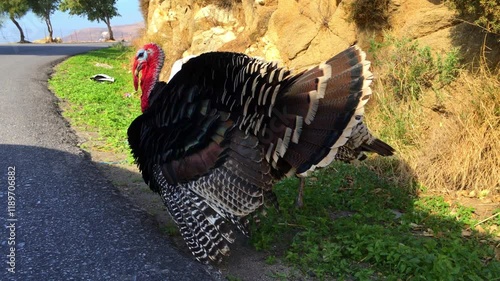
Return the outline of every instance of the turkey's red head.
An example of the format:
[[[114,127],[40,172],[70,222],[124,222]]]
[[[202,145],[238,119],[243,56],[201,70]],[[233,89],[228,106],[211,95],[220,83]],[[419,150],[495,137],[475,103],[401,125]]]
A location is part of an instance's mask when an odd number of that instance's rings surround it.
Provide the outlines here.
[[[163,66],[164,60],[164,54],[161,48],[157,45],[153,43],[150,43],[143,46],[143,48],[138,51],[134,59],[133,67],[134,83],[135,90],[137,90],[140,82],[140,85],[142,93],[141,98],[141,108],[143,112],[149,107],[149,97],[151,92],[159,78],[159,75]],[[139,79],[139,74],[141,75]]]

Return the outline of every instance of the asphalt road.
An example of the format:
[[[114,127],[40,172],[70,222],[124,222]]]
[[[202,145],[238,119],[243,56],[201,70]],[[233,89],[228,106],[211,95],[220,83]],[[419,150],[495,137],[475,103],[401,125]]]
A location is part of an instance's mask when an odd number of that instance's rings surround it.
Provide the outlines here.
[[[64,45],[0,45],[0,217],[5,228],[0,229],[0,280],[210,280],[220,278],[211,269],[176,251],[161,234],[153,219],[132,205],[107,182],[88,158],[76,146],[76,137],[58,112],[55,98],[47,89],[47,81],[53,65],[67,56],[106,46],[101,44],[89,45]]]

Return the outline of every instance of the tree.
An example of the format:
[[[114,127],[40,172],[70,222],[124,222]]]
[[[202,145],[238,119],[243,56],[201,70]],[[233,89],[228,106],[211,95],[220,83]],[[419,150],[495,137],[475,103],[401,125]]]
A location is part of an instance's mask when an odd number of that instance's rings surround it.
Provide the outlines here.
[[[0,28],[4,27],[3,26],[3,25],[5,14],[4,12],[0,11]]]
[[[36,15],[44,20],[47,26],[49,35],[48,37],[51,42],[54,40],[53,35],[53,29],[50,17],[58,8],[61,0],[28,0],[29,5],[31,9]]]
[[[114,40],[114,37],[110,22],[111,18],[119,15],[115,6],[117,0],[63,0],[60,7],[61,11],[69,11],[70,15],[86,16],[89,21],[93,21],[102,22],[106,23],[108,29],[110,40]]]
[[[21,18],[26,14],[29,9],[28,1],[24,0],[2,0],[0,3],[0,12],[10,19],[15,25],[18,29],[20,33],[20,43],[26,43],[25,36],[23,31],[17,19]]]

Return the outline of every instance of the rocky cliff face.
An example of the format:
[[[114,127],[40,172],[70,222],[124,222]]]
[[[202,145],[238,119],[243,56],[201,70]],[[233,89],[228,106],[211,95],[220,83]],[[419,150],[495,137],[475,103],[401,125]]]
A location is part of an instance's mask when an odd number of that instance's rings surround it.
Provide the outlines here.
[[[198,53],[221,50],[243,52],[253,56],[257,56],[270,60],[280,61],[291,67],[302,68],[326,59],[355,42],[357,37],[355,25],[347,20],[348,16],[346,11],[349,1],[332,1],[310,0],[303,1],[287,0],[277,0],[207,1],[177,0],[165,1],[151,0],[149,4],[147,36],[156,41],[162,42],[169,55],[177,58]]]
[[[289,67],[300,69],[321,62],[356,42],[366,48],[368,44],[368,38],[383,38],[382,32],[361,30],[350,18],[349,13],[355,0],[200,0],[149,0],[146,33],[144,40],[161,43],[167,54],[167,58],[164,76],[169,74],[169,65],[181,57],[211,51],[236,51],[270,60],[278,61]],[[454,13],[438,0],[388,0],[390,13],[390,25],[395,36],[421,40],[425,44],[439,50],[449,50],[455,39],[453,32],[462,25],[455,20]]]

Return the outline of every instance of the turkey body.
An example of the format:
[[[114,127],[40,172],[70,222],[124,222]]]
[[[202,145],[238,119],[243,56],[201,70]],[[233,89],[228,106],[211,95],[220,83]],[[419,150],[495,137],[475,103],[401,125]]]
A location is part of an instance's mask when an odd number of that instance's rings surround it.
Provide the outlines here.
[[[187,61],[168,83],[158,81],[158,71],[153,74],[145,69],[149,59],[158,54],[161,59],[163,54],[160,48],[151,43],[139,52],[136,59],[141,60],[135,71],[136,76],[143,69],[141,84],[143,99],[143,113],[133,121],[128,130],[130,147],[145,181],[153,191],[158,192],[180,230],[182,236],[195,258],[202,262],[217,261],[229,253],[229,244],[235,240],[232,224],[245,233],[248,217],[261,207],[268,196],[272,196],[272,185],[284,177],[296,175],[306,176],[316,168],[326,166],[335,160],[348,161],[363,158],[363,151],[375,152],[381,155],[392,155],[393,148],[371,135],[363,121],[364,106],[371,95],[370,85],[372,77],[365,55],[358,47],[353,46],[315,68],[293,75],[287,70],[242,54],[217,52],[203,54]],[[152,63],[151,67],[157,70],[162,66]]]

